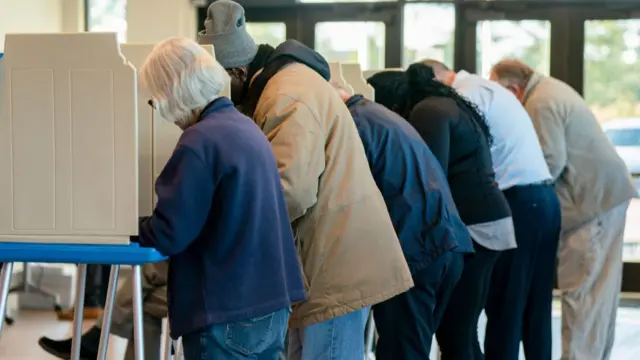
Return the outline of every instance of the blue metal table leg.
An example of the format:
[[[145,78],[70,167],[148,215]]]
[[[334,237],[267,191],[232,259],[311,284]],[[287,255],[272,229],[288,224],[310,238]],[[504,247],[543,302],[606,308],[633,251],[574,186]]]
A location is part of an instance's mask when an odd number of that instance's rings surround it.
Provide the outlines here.
[[[140,265],[133,265],[133,301],[134,323],[134,338],[135,360],[144,360],[144,346],[143,323],[143,312],[142,289],[142,273]]]
[[[107,294],[105,307],[103,315],[103,322],[98,351],[98,360],[106,360],[110,330],[113,310],[119,275],[120,265],[112,265],[110,275]]]
[[[72,342],[71,360],[80,360],[80,354],[82,333],[82,329],[84,306],[85,285],[87,272],[87,264],[79,264],[78,267],[76,283],[76,296],[74,308],[74,320]]]
[[[0,279],[0,338],[4,327],[5,320],[5,316],[7,309],[8,297],[13,269],[13,262],[3,264]]]

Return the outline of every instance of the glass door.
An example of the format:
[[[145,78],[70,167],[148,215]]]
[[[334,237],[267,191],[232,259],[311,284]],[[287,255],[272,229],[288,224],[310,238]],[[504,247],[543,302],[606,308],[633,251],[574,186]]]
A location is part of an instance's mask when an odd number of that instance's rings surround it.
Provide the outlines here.
[[[456,22],[456,6],[452,3],[409,3],[404,5],[403,14],[404,12],[403,32],[403,54],[402,63],[403,67],[407,67],[413,63],[427,58],[441,61],[449,66],[453,66]]]
[[[382,22],[320,22],[315,24],[315,50],[319,52],[327,61],[350,62],[358,62],[363,70],[378,69],[385,68],[385,24]]]
[[[551,34],[551,22],[547,20],[483,20],[477,22],[476,35],[477,39],[476,72],[484,76],[488,77],[492,66],[505,58],[517,58],[543,74],[549,75],[550,66]]]
[[[585,37],[584,56],[584,97],[622,158],[626,163],[640,195],[640,155],[640,122],[640,19],[630,19],[586,20],[584,24]],[[625,262],[640,263],[640,199],[633,199],[627,214],[627,219],[624,237],[623,258]]]
[[[287,39],[287,25],[283,22],[247,22],[247,30],[257,44],[267,44],[276,47]]]
[[[501,60],[508,58],[516,58],[522,61],[543,73],[549,75],[551,66],[551,43],[552,11],[543,7],[533,8],[513,7],[513,4],[496,4],[487,7],[476,4],[470,4],[462,6],[462,15],[457,19],[463,19],[462,30],[465,43],[456,47],[456,51],[468,55],[463,58],[457,58],[459,67],[488,77],[491,67]]]
[[[311,46],[329,61],[352,62],[358,62],[363,70],[379,69],[400,66],[402,57],[402,42],[396,40],[402,37],[402,16],[400,3],[367,1],[360,3],[353,2],[337,4],[306,4],[300,7],[299,11],[303,36],[307,44]]]

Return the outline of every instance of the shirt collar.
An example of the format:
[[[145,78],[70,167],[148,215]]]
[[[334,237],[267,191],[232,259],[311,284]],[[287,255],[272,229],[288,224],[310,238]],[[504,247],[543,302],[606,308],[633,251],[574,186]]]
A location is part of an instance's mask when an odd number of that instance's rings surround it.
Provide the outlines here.
[[[455,88],[459,87],[461,82],[463,82],[469,75],[470,77],[470,73],[464,70],[460,70],[460,71],[456,73],[454,80],[451,85],[454,89]]]
[[[224,97],[219,97],[212,101],[207,105],[205,107],[201,112],[198,118],[197,122],[198,122],[206,118],[206,117],[219,110],[226,107],[233,106],[233,103],[228,98]]]
[[[531,77],[524,91],[523,98],[523,102],[524,104],[528,100],[536,86],[537,86],[544,77],[544,75],[538,73],[534,73]]]

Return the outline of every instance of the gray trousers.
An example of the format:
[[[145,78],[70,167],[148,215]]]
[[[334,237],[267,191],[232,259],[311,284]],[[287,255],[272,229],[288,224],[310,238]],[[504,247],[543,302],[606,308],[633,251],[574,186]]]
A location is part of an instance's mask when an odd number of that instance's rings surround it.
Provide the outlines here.
[[[162,333],[162,319],[167,317],[167,284],[168,262],[160,262],[142,266],[142,287],[144,318],[145,360],[162,360],[161,345],[163,340]],[[114,304],[111,327],[111,333],[115,335],[129,340],[124,360],[135,360],[133,342],[133,310],[132,277],[130,276],[120,281]],[[102,315],[96,322],[95,326],[102,328]]]
[[[630,202],[625,203],[603,214],[588,222],[572,229],[564,230],[561,236],[558,255],[558,284],[562,294],[562,360],[606,360],[610,359],[615,336],[616,318],[620,295],[623,262],[622,257],[626,213]]]

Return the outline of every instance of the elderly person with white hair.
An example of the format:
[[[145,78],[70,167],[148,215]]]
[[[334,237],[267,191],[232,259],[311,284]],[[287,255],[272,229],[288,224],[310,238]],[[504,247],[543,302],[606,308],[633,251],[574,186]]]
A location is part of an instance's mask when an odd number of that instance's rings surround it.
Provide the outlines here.
[[[157,204],[152,216],[140,219],[139,237],[135,240],[145,246],[154,247],[170,258],[168,281],[168,299],[171,336],[175,339],[182,336],[185,359],[277,359],[283,348],[292,303],[306,299],[304,285],[275,158],[268,141],[254,122],[237,111],[229,99],[218,96],[229,80],[227,73],[217,61],[196,43],[185,38],[171,38],[156,46],[140,71],[140,82],[151,95],[151,100],[163,118],[173,122],[183,130],[174,152],[156,182]]]

